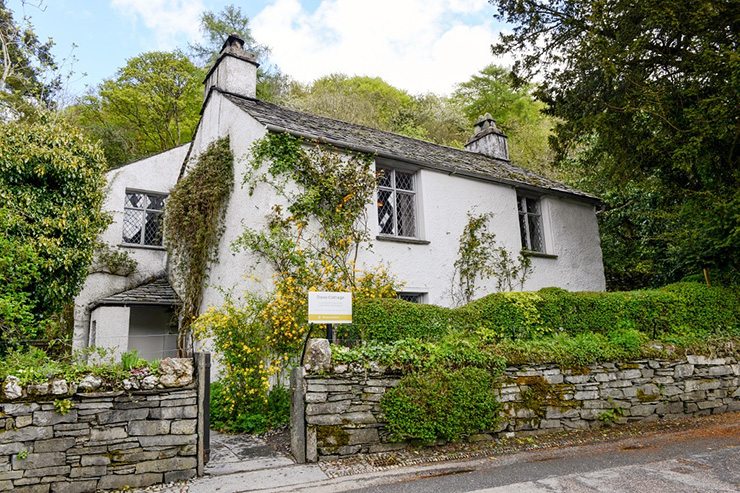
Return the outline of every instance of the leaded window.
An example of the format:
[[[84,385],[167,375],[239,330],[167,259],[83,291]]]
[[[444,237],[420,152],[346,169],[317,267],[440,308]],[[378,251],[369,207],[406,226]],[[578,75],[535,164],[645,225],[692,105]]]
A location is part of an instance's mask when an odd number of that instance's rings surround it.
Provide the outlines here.
[[[127,191],[125,200],[123,230],[123,242],[127,244],[134,244],[152,246],[162,246],[163,237],[162,232],[164,208],[167,196],[163,194],[133,191]]]
[[[540,199],[536,197],[517,195],[520,230],[522,248],[529,251],[544,252],[544,239],[542,221],[541,203]]]
[[[416,204],[415,173],[389,168],[378,167],[378,196],[377,205],[380,234],[385,235],[413,238],[417,236],[416,219]]]
[[[415,292],[398,292],[397,295],[398,299],[399,299],[414,303],[421,304],[424,302],[425,293]]]

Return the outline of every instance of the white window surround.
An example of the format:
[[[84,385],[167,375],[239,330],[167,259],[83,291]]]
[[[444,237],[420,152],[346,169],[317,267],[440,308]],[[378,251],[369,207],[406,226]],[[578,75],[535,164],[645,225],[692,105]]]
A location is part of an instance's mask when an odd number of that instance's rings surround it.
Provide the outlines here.
[[[166,193],[133,189],[126,189],[124,199],[124,211],[122,227],[122,245],[128,247],[163,248],[163,215],[167,197]]]
[[[419,174],[416,170],[384,164],[377,166],[378,180],[376,207],[378,223],[379,239],[395,239],[402,241],[429,243],[420,239],[419,202],[418,195],[419,189],[418,182]]]

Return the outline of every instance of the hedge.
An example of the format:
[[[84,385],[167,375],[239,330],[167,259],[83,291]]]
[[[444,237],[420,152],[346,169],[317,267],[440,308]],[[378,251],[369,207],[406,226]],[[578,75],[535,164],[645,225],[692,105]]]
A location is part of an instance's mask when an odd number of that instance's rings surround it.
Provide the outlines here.
[[[354,324],[344,327],[340,336],[368,341],[391,342],[396,340],[414,338],[425,340],[436,340],[451,330],[490,331],[501,337],[516,339],[534,339],[543,335],[560,333],[573,335],[589,332],[607,334],[615,329],[635,329],[652,338],[668,333],[696,332],[740,336],[740,288],[709,287],[696,283],[678,283],[659,289],[622,292],[570,292],[557,288],[546,288],[536,292],[492,294],[459,308],[449,309],[431,305],[423,305],[392,299],[358,300],[354,308]]]

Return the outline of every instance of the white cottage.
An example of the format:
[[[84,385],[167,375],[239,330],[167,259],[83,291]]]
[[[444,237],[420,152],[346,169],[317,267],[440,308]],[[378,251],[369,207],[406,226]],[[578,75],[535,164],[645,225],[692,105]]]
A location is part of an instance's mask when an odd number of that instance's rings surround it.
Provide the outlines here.
[[[451,305],[449,288],[460,238],[469,211],[495,214],[491,227],[501,245],[514,254],[522,251],[531,256],[533,271],[523,288],[529,291],[551,286],[577,291],[602,291],[605,283],[596,214],[597,198],[518,167],[509,162],[507,140],[489,116],[481,119],[464,151],[357,125],[295,111],[256,99],[257,61],[243,49],[243,40],[231,35],[205,81],[205,102],[193,142],[108,172],[109,191],[105,207],[115,219],[101,238],[107,245],[127,251],[138,263],[136,270],[127,276],[101,272],[91,273],[75,304],[75,347],[94,345],[136,350],[151,359],[176,353],[176,311],[180,300],[168,281],[168,259],[162,240],[161,219],[168,194],[186,168],[187,159],[200,155],[212,141],[228,135],[235,158],[235,185],[227,209],[216,262],[211,265],[201,309],[222,303],[224,289],[268,290],[271,277],[268,265],[257,265],[248,253],[234,253],[229,246],[247,227],[259,228],[278,197],[259,190],[251,197],[241,187],[251,143],[270,132],[283,132],[374,155],[376,168],[386,170],[377,191],[377,201],[368,205],[373,248],[362,260],[368,265],[385,264],[406,286],[400,296],[416,302]],[[480,291],[494,291],[493,280]]]

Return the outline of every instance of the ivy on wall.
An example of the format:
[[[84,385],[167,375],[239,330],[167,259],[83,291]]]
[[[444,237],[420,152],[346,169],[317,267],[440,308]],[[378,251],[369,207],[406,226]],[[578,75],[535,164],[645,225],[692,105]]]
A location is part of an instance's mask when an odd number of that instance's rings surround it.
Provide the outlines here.
[[[168,199],[165,220],[165,241],[176,276],[182,282],[183,292],[183,303],[180,314],[181,319],[178,340],[178,349],[182,353],[187,351],[191,323],[198,315],[202,297],[204,283],[207,279],[209,262],[215,260],[215,256],[224,227],[223,223],[227,204],[232,191],[234,176],[233,165],[234,159],[228,137],[215,141],[202,153],[186,175],[177,183]]]
[[[260,229],[247,228],[232,245],[233,250],[249,252],[257,262],[267,262],[273,269],[273,291],[267,295],[247,292],[238,306],[230,297],[221,307],[211,307],[192,324],[198,339],[212,338],[222,367],[220,401],[213,404],[221,411],[220,420],[224,428],[246,430],[257,414],[269,414],[270,378],[279,373],[300,351],[303,340],[309,330],[307,319],[307,292],[312,291],[351,291],[356,299],[396,297],[395,280],[381,266],[361,271],[356,263],[360,251],[368,245],[367,211],[377,184],[371,156],[341,151],[332,147],[307,142],[285,133],[271,133],[253,144],[250,166],[244,182],[250,195],[263,186],[275,204]]]

